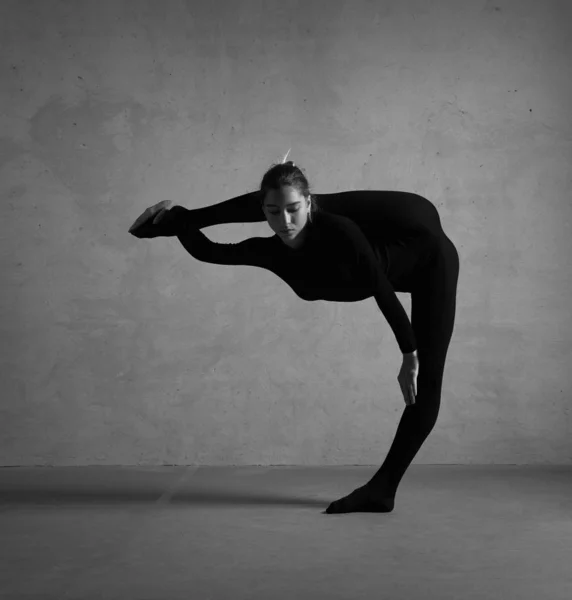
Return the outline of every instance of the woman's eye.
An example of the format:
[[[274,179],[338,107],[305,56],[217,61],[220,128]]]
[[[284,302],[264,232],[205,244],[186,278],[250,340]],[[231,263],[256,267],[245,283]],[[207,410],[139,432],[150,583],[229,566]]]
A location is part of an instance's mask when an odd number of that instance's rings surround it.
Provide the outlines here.
[[[289,211],[287,211],[291,214],[295,213],[299,211],[299,209],[300,208]],[[278,215],[280,213],[276,212],[271,212],[270,214],[274,215]]]

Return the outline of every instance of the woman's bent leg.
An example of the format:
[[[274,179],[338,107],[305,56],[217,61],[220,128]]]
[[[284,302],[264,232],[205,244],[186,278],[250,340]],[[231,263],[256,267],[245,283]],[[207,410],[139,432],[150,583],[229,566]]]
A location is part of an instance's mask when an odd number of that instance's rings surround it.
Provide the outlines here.
[[[209,206],[193,209],[187,209],[193,225],[199,229],[221,224],[236,223],[262,222],[266,219],[260,203],[260,191],[253,191]],[[363,202],[357,205],[352,193],[349,198],[345,192],[341,194],[323,194],[315,197],[319,209],[342,215],[354,214],[357,208],[363,210]],[[371,202],[367,205],[372,206]]]
[[[442,229],[439,215],[436,208],[429,200],[414,193],[399,191],[360,190],[347,191],[327,194],[314,194],[314,198],[319,209],[351,219],[365,231],[370,231],[373,236],[389,234],[393,235],[403,232],[408,234],[418,231],[430,231],[437,235],[441,235]]]
[[[412,193],[387,191],[358,190],[326,194],[313,194],[318,209],[349,218],[365,229],[371,228],[375,231],[389,223],[393,226],[404,229],[429,228],[437,232],[441,231],[440,220],[436,209],[428,200]],[[237,223],[264,222],[266,218],[260,204],[260,191],[254,191],[208,206],[189,210],[192,224],[199,229],[220,224]]]

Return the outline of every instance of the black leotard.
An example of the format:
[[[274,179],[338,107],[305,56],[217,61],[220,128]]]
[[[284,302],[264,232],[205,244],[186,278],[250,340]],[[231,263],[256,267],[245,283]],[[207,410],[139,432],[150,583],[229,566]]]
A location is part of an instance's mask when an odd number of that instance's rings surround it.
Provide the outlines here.
[[[304,245],[298,250],[292,250],[276,236],[265,238],[255,237],[236,244],[216,244],[199,232],[201,228],[227,223],[263,222],[267,219],[261,207],[259,192],[252,192],[212,205],[194,209],[173,206],[175,219],[146,232],[143,237],[176,236],[191,255],[202,261],[218,264],[259,266],[277,274],[302,298],[309,300],[357,301],[373,295],[392,329],[403,353],[417,350],[419,359],[418,388],[415,404],[406,406],[386,459],[368,484],[368,488],[377,490],[378,495],[392,500],[404,474],[437,421],[446,358],[455,323],[457,286],[460,262],[457,250],[442,228],[436,207],[428,200],[416,194],[397,191],[372,191],[366,190],[313,195],[319,210],[313,216]],[[334,504],[333,512],[351,512],[364,509],[359,492]],[[396,295],[395,291],[411,292],[411,324]]]
[[[224,265],[250,265],[267,269],[285,281],[300,298],[308,301],[321,300],[341,302],[360,301],[373,296],[391,328],[402,353],[412,353],[417,347],[415,336],[408,316],[394,291],[411,292],[418,281],[424,265],[430,260],[437,245],[441,229],[436,209],[424,198],[417,213],[403,202],[397,203],[392,215],[385,204],[382,213],[372,214],[373,204],[367,192],[358,192],[369,210],[360,212],[358,204],[352,203],[357,215],[353,218],[320,210],[313,213],[311,222],[307,222],[308,232],[302,248],[295,250],[284,244],[277,235],[270,237],[253,237],[236,244],[213,243],[196,226],[188,210],[181,206],[175,206],[171,210],[177,218],[177,236],[185,249],[199,261]],[[360,213],[362,223],[357,224]],[[418,218],[421,212],[426,218]],[[346,201],[344,210],[348,213]],[[357,192],[352,192],[354,200]]]

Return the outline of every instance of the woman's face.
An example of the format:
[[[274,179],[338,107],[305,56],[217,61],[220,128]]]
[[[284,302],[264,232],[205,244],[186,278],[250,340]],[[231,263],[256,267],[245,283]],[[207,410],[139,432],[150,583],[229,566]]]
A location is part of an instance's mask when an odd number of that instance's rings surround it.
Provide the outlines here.
[[[295,247],[303,240],[301,234],[307,222],[311,207],[311,201],[310,197],[306,198],[294,188],[290,186],[285,186],[277,190],[269,190],[265,197],[263,209],[268,222],[271,228],[285,244]]]

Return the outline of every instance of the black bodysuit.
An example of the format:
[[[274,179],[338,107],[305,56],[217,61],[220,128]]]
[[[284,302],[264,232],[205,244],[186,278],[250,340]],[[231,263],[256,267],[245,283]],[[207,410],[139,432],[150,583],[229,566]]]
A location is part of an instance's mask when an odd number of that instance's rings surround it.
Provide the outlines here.
[[[277,235],[270,237],[253,237],[236,244],[214,243],[198,230],[192,219],[185,219],[186,209],[177,205],[170,210],[181,214],[178,236],[182,244],[191,255],[202,262],[225,265],[252,265],[269,270],[285,281],[301,299],[308,301],[322,300],[340,302],[360,301],[373,296],[393,332],[402,353],[411,353],[418,347],[409,318],[394,291],[411,292],[419,273],[433,256],[440,236],[439,229],[429,226],[417,216],[403,211],[403,205],[393,218],[385,211],[381,220],[370,219],[360,227],[349,217],[318,210],[307,224],[308,232],[303,247],[295,250],[283,243]],[[429,202],[418,197],[423,204]]]
[[[429,200],[415,194],[389,191],[349,191],[338,193],[313,195],[319,208],[313,215],[307,239],[299,250],[290,249],[276,236],[266,238],[254,237],[235,244],[219,244],[211,241],[198,230],[215,224],[266,221],[258,192],[251,192],[213,205],[189,210],[176,205],[171,210],[176,217],[170,230],[156,235],[176,235],[187,251],[198,260],[216,264],[257,266],[270,270],[282,279],[304,300],[357,301],[373,296],[392,329],[402,352],[417,350],[419,362],[416,403],[405,408],[392,444],[384,462],[370,482],[388,497],[394,496],[403,475],[436,422],[440,407],[442,383],[447,352],[454,328],[459,261],[457,250],[442,228],[437,210]],[[411,293],[411,322],[394,292]]]

